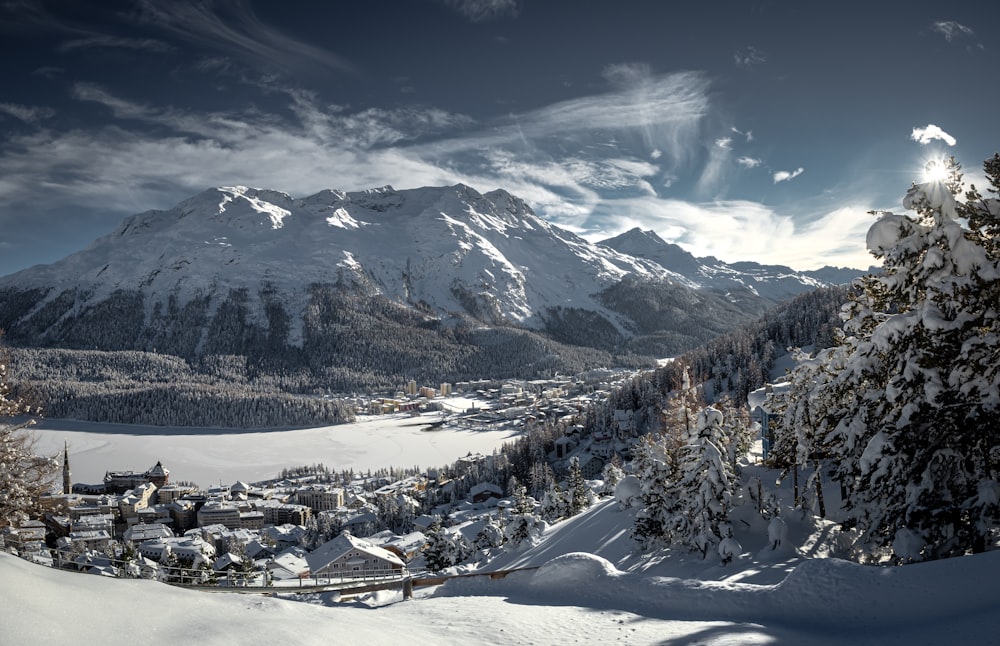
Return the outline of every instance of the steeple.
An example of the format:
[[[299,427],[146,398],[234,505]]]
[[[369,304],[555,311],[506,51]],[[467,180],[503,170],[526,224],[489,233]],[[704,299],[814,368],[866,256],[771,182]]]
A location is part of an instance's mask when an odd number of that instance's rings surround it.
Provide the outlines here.
[[[63,494],[67,494],[71,493],[71,474],[68,453],[68,441],[65,441],[64,446],[63,482]]]

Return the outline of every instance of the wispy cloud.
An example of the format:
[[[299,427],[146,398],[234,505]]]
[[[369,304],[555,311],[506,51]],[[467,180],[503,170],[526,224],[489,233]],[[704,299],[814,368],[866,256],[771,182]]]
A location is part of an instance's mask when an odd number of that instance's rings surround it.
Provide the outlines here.
[[[722,137],[715,140],[715,146],[728,150],[732,148],[732,137]]]
[[[147,51],[157,53],[168,53],[175,51],[173,47],[159,40],[148,38],[126,38],[107,35],[95,35],[63,42],[56,50],[62,53],[68,53],[79,49],[98,48],[121,48]]]
[[[954,137],[946,132],[938,126],[933,124],[928,124],[925,128],[914,127],[910,135],[910,139],[924,145],[928,144],[935,140],[941,140],[949,146],[955,146],[957,141]]]
[[[459,12],[467,19],[473,22],[481,22],[507,15],[516,17],[519,11],[519,0],[444,0],[445,4]]]
[[[765,63],[768,59],[767,54],[753,46],[746,46],[748,47],[736,51],[733,55],[734,61],[738,67],[745,68],[750,68]]]
[[[793,171],[777,171],[773,173],[773,180],[775,184],[793,179],[804,172],[804,167],[800,167]]]
[[[752,130],[742,131],[735,127],[731,127],[730,130],[734,133],[739,135],[743,137],[746,143],[753,142],[754,138]]]
[[[273,65],[291,69],[310,63],[342,72],[354,72],[354,66],[344,58],[325,49],[298,40],[274,28],[257,18],[249,4],[240,0],[231,0],[221,3],[212,3],[202,0],[190,2],[164,3],[153,0],[139,0],[139,18],[149,26],[164,30],[174,35],[235,56],[248,57],[258,64]]]
[[[973,29],[956,21],[935,21],[931,26],[932,30],[942,35],[949,43],[956,39],[966,37],[970,37],[974,35]]]
[[[737,161],[740,165],[746,168],[754,168],[758,167],[762,165],[762,160],[757,158],[753,158],[748,156],[742,156],[737,159]]]
[[[55,115],[55,111],[49,107],[39,106],[29,106],[13,103],[0,103],[0,113],[6,114],[27,123],[34,123],[51,118]]]

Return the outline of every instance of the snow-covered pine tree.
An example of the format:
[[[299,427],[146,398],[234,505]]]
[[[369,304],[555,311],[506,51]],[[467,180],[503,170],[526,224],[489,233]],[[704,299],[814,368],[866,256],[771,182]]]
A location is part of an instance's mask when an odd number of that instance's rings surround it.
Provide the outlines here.
[[[543,518],[550,523],[571,515],[570,492],[564,491],[558,482],[553,482],[545,493],[542,499],[540,509]]]
[[[688,369],[684,367],[681,373],[681,382],[679,390],[662,412],[660,433],[652,433],[642,437],[636,446],[633,464],[635,473],[640,483],[640,490],[636,504],[638,509],[632,535],[642,550],[652,550],[668,546],[679,529],[677,512],[680,502],[676,485],[681,480],[680,463],[681,450],[694,426],[700,399],[697,389],[692,386]]]
[[[825,502],[823,497],[821,456],[829,451],[832,433],[838,421],[837,412],[843,406],[835,400],[837,390],[832,383],[843,367],[843,345],[818,351],[814,357],[799,349],[792,350],[797,367],[790,373],[787,388],[769,394],[766,406],[775,416],[774,439],[769,458],[772,463],[782,468],[780,478],[785,479],[792,473],[794,506],[814,507],[820,517],[825,517]],[[800,484],[798,474],[804,468],[810,468],[810,475],[807,482]]]
[[[36,515],[40,512],[39,497],[51,492],[58,464],[55,459],[37,455],[34,449],[34,437],[26,430],[34,421],[15,423],[9,419],[15,416],[41,412],[29,405],[20,397],[15,395],[8,380],[9,355],[4,347],[0,344],[0,527],[7,526]]]
[[[569,506],[568,515],[572,516],[579,513],[589,506],[589,501],[586,481],[583,476],[578,456],[574,456],[570,459],[567,483],[567,491]]]
[[[483,526],[477,535],[475,542],[475,548],[480,551],[501,547],[506,540],[503,529],[499,519],[492,516],[488,516],[485,521]]]
[[[966,205],[955,201],[962,178],[954,159],[945,161],[948,179],[913,185],[902,203],[916,215],[883,214],[867,233],[868,250],[883,261],[883,273],[863,280],[861,294],[846,307],[844,369],[831,383],[836,396],[823,412],[838,416],[834,437],[839,461],[838,476],[847,488],[849,510],[862,532],[860,536],[876,559],[891,548],[897,562],[939,558],[985,549],[997,522],[1000,491],[993,456],[1000,446],[1000,427],[995,422],[1000,403],[997,355],[1000,313],[997,230],[998,201],[981,199],[973,189]],[[1000,186],[1000,161],[996,157],[985,164],[994,194]]]
[[[513,488],[513,502],[509,520],[504,528],[504,533],[506,544],[512,547],[516,547],[538,535],[544,530],[544,522],[535,515],[533,504],[528,498],[524,485],[517,483]]]
[[[696,419],[694,435],[682,449],[680,466],[681,478],[676,485],[678,500],[675,525],[679,528],[674,541],[685,544],[701,552],[703,558],[725,538],[732,534],[728,516],[732,508],[736,482],[731,466],[719,446],[726,433],[723,427],[724,417],[716,408],[708,407],[699,412]]]
[[[427,544],[423,551],[427,568],[432,571],[440,571],[463,562],[467,559],[471,551],[460,536],[453,536],[442,527],[440,520],[436,520],[428,530],[427,535]]]
[[[606,463],[602,470],[603,485],[601,491],[601,495],[606,496],[613,496],[617,485],[624,476],[624,473],[613,457],[613,459]]]

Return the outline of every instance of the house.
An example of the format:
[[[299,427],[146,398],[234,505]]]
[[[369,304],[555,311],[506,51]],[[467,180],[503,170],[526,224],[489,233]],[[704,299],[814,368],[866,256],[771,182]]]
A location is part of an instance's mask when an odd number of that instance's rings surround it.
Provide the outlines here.
[[[440,517],[424,514],[413,519],[412,523],[415,530],[425,532],[433,525],[435,521],[440,521]]]
[[[343,526],[345,530],[354,535],[368,535],[378,526],[379,522],[377,514],[369,511],[363,511],[363,512],[355,514],[343,520]]]
[[[473,504],[483,503],[492,498],[503,498],[503,490],[498,486],[488,482],[484,482],[473,486],[470,490],[470,499]]]
[[[613,412],[613,420],[618,432],[618,436],[622,438],[634,436],[636,428],[634,418],[634,411],[627,409],[615,409]]]
[[[183,536],[185,537],[158,538],[145,541],[137,546],[137,551],[146,558],[159,562],[167,556],[173,554],[183,561],[190,561],[196,565],[201,562],[208,562],[215,557],[216,551],[213,545],[207,543],[198,536]]]
[[[404,562],[408,562],[421,552],[427,543],[427,538],[425,534],[419,531],[415,531],[401,536],[391,534],[385,537],[379,542],[380,546],[394,553],[401,558]]]
[[[300,545],[302,538],[306,532],[305,527],[286,523],[281,525],[264,527],[260,532],[261,536],[265,542],[272,544],[276,549],[281,550]]]
[[[240,556],[230,552],[226,552],[214,560],[212,565],[212,569],[217,572],[233,570],[240,570],[243,564],[243,560]]]
[[[174,536],[173,531],[165,525],[160,523],[152,523],[148,524],[140,524],[131,526],[123,533],[123,540],[127,543],[134,543],[136,544],[159,538],[170,538]]]
[[[554,442],[555,454],[556,459],[563,459],[569,456],[569,454],[576,445],[576,441],[572,437],[566,436],[558,437]]]
[[[404,564],[400,557],[388,550],[345,532],[320,546],[305,557],[313,577],[327,577],[354,578],[380,576],[400,576],[404,568]]]
[[[307,552],[299,547],[292,547],[281,552],[268,562],[267,567],[270,577],[277,581],[293,580],[308,577],[309,573],[309,566],[306,560]]]

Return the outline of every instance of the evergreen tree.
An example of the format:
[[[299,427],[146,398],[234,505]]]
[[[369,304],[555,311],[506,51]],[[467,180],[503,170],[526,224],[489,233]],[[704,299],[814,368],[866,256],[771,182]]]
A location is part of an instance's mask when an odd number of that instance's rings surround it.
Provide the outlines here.
[[[697,389],[692,385],[687,367],[681,369],[681,381],[679,391],[669,400],[667,408],[662,411],[661,433],[645,435],[637,445],[633,462],[635,473],[640,482],[638,509],[632,535],[643,550],[650,550],[665,547],[672,543],[679,528],[677,513],[680,503],[677,485],[683,476],[680,470],[682,450],[694,428],[699,397]]]
[[[617,465],[614,459],[605,464],[602,471],[603,485],[601,491],[601,495],[606,496],[613,496],[617,485],[624,476],[624,473],[618,464]]]
[[[915,215],[883,214],[868,232],[868,249],[883,262],[883,273],[861,280],[859,294],[845,306],[844,335],[839,349],[827,357],[840,365],[827,382],[828,393],[814,400],[813,419],[836,425],[827,437],[837,459],[837,476],[846,491],[848,511],[861,532],[862,542],[876,559],[892,550],[897,561],[932,559],[985,549],[997,522],[1000,491],[994,462],[1000,443],[1000,427],[995,422],[1000,403],[1000,372],[996,355],[1000,334],[1000,253],[998,249],[998,200],[982,198],[973,186],[964,205],[955,200],[962,180],[958,163],[946,161],[947,179],[912,186],[903,202]],[[1000,189],[1000,157],[985,162],[992,193]]]
[[[695,435],[683,449],[680,467],[682,476],[677,485],[679,501],[675,524],[679,529],[676,540],[701,552],[703,558],[724,539],[732,535],[728,517],[732,507],[736,484],[733,472],[718,445],[725,435],[722,412],[710,407],[699,412],[695,424],[696,428]]]
[[[534,513],[534,506],[527,496],[525,486],[518,484],[515,489],[513,496],[513,504],[511,510],[511,516],[504,529],[505,542],[512,547],[517,547],[541,534],[545,527],[544,523]]]
[[[569,515],[575,515],[579,513],[589,505],[588,490],[587,491],[586,481],[583,476],[578,457],[575,456],[570,459],[570,465],[567,485],[569,497]]]

